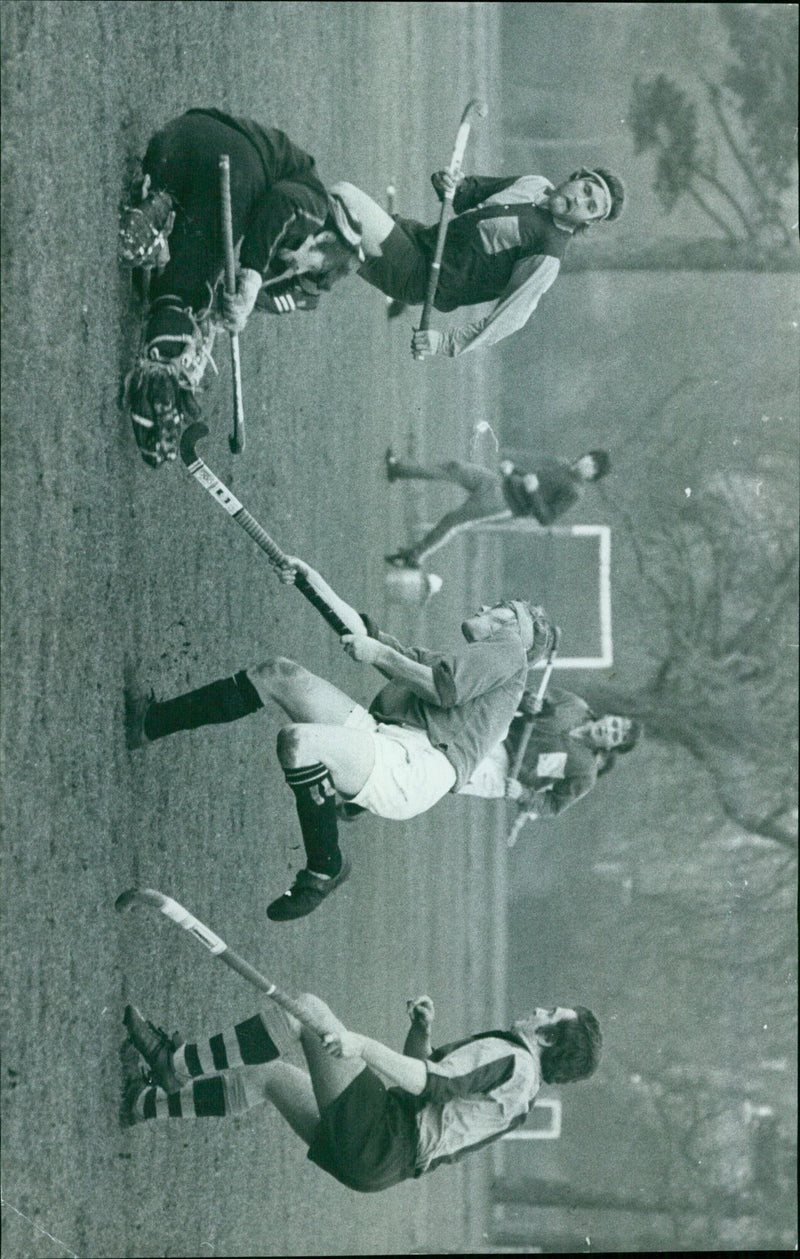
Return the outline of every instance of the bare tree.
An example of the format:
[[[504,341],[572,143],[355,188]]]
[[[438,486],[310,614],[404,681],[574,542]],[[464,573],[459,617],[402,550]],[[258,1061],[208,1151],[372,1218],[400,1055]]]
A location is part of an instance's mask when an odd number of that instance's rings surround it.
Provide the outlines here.
[[[693,200],[731,247],[745,242],[768,266],[770,254],[781,253],[794,244],[796,234],[787,221],[787,194],[794,180],[797,101],[796,55],[798,14],[796,5],[717,5],[719,16],[728,34],[732,57],[719,82],[699,80],[709,108],[708,121],[702,121],[697,105],[684,88],[662,73],[648,80],[635,79],[628,118],[637,154],[652,152],[655,158],[654,189],[668,215],[686,198]],[[720,155],[727,154],[727,176],[720,175]]]
[[[643,633],[649,645],[654,669],[645,685],[630,691],[616,681],[594,683],[588,696],[600,710],[630,713],[644,719],[650,736],[686,747],[711,776],[725,816],[750,832],[797,849],[796,752],[798,546],[795,533],[775,518],[772,505],[785,488],[773,485],[773,493],[762,493],[766,481],[758,476],[717,475],[676,514],[654,521],[644,532],[625,510],[614,506],[634,552],[640,585],[637,598]]]

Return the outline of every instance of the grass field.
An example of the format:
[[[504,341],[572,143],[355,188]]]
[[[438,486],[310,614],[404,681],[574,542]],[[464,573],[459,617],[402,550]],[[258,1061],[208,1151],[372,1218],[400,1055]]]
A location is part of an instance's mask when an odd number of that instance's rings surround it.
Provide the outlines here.
[[[349,178],[378,197],[393,179],[401,209],[428,219],[436,213],[427,175],[447,160],[462,107],[478,91],[493,111],[476,132],[472,162],[488,164],[499,126],[496,5],[24,2],[3,5],[4,105],[3,675],[5,1020],[3,1037],[5,1250],[8,1257],[403,1253],[480,1246],[488,1155],[374,1198],[354,1196],[306,1162],[303,1149],[275,1113],[265,1110],[229,1123],[194,1121],[122,1131],[117,1127],[119,1022],[126,999],[190,1038],[253,1012],[258,997],[177,930],[143,913],[121,921],[112,910],[117,893],[138,881],[171,892],[289,990],[317,989],[351,1025],[400,1046],[408,996],[432,993],[443,1039],[493,1024],[503,1004],[504,858],[492,805],[447,800],[435,814],[401,827],[367,821],[344,837],[355,867],[352,881],[312,919],[281,927],[268,924],[264,910],[298,865],[299,839],[292,802],[273,757],[278,715],[268,711],[234,727],[185,735],[135,755],[124,750],[122,679],[126,659],[161,695],[212,679],[274,652],[289,654],[366,700],[378,679],[344,657],[331,633],[296,593],[279,586],[261,554],[177,466],[154,473],[142,464],[116,397],[135,348],[136,310],[115,260],[117,208],[129,171],[153,130],[190,105],[214,105],[282,127],[316,156],[323,179]],[[387,604],[382,555],[402,543],[419,501],[385,485],[381,462],[385,446],[439,457],[466,452],[473,420],[482,416],[494,384],[477,362],[414,364],[409,352],[411,320],[387,322],[382,297],[354,278],[331,295],[315,316],[253,321],[242,340],[249,450],[237,461],[228,452],[230,380],[225,345],[204,414],[213,429],[202,450],[209,463],[285,547],[312,561],[342,593],[397,633],[431,643],[452,642],[482,576],[475,565],[449,560],[446,589],[422,618]]]

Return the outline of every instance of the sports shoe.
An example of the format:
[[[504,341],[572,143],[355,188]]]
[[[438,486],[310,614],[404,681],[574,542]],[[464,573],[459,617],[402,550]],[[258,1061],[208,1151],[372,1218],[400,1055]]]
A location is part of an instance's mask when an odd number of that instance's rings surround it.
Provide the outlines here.
[[[299,871],[291,888],[267,907],[267,916],[272,921],[284,921],[305,916],[317,909],[324,899],[349,878],[351,871],[351,863],[343,857],[341,870],[336,876],[329,878],[321,877],[305,867]]]
[[[392,554],[385,555],[385,561],[389,564],[396,568],[419,569],[420,565],[418,561],[411,550],[404,549]]]
[[[173,1055],[181,1043],[176,1033],[171,1039],[164,1030],[145,1020],[137,1008],[132,1005],[127,1005],[124,1012],[123,1021],[132,1044],[145,1060],[150,1070],[151,1081],[169,1094],[179,1092],[184,1085],[176,1075],[173,1065]]]
[[[126,685],[124,692],[125,716],[125,731],[126,747],[130,750],[140,748],[151,742],[144,730],[145,717],[150,706],[154,701],[154,694],[152,690],[148,692],[137,691],[134,685]]]
[[[120,1126],[129,1127],[143,1121],[136,1113],[135,1105],[140,1095],[150,1085],[147,1076],[141,1065],[139,1057],[131,1041],[127,1038],[121,1046],[119,1053],[123,1076],[121,1101],[119,1113]]]

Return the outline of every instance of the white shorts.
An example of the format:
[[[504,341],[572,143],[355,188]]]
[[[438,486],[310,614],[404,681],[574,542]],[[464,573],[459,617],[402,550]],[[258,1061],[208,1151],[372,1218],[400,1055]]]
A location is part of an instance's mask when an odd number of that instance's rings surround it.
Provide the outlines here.
[[[397,820],[409,819],[425,812],[450,791],[456,780],[456,771],[445,755],[431,744],[426,732],[397,725],[378,723],[366,709],[357,705],[344,724],[346,728],[372,732],[375,755],[374,766],[364,787],[349,801],[382,818]]]
[[[506,789],[506,783],[510,769],[509,756],[502,741],[479,764],[473,772],[467,783],[460,788],[459,793],[478,796],[485,798],[504,798]]]

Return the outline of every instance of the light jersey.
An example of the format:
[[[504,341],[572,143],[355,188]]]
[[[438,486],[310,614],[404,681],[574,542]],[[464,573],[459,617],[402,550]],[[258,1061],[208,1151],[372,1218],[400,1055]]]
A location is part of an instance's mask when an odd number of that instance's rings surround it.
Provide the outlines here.
[[[572,233],[555,225],[549,213],[537,208],[554,186],[544,177],[530,175],[511,180],[474,178],[462,181],[454,203],[458,212],[448,229],[448,244],[452,241],[454,258],[460,253],[465,274],[458,276],[459,267],[455,265],[450,273],[450,286],[443,266],[435,307],[445,311],[470,302],[495,301],[488,313],[470,323],[451,328],[444,335],[440,352],[453,357],[470,350],[489,347],[522,327],[533,313],[542,297],[556,279]],[[464,284],[473,285],[471,297],[465,297]]]
[[[462,644],[459,649],[448,653],[429,652],[422,648],[407,648],[392,636],[370,625],[371,635],[408,658],[431,667],[440,704],[424,701],[404,683],[397,681],[388,682],[373,700],[369,710],[378,723],[397,724],[426,732],[432,745],[444,754],[457,773],[452,790],[458,792],[480,762],[505,736],[523,693],[528,670],[526,654],[518,638],[505,638]]]
[[[423,1094],[418,1098],[416,1176],[432,1170],[441,1163],[453,1162],[480,1146],[497,1139],[510,1129],[524,1122],[542,1083],[538,1054],[533,1054],[524,1040],[513,1033],[488,1032],[441,1048],[427,1061],[428,1079]]]

